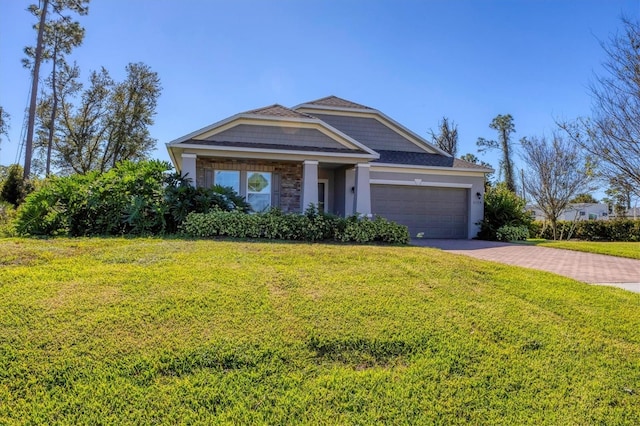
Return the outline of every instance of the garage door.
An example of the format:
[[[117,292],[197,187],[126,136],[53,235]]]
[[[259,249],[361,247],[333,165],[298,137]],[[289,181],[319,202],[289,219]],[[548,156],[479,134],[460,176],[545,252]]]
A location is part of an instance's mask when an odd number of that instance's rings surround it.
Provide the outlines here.
[[[424,238],[442,238],[463,239],[467,238],[468,228],[468,189],[415,186],[371,185],[371,200],[373,213],[404,225],[408,226],[411,237],[415,237],[419,233],[424,233]]]

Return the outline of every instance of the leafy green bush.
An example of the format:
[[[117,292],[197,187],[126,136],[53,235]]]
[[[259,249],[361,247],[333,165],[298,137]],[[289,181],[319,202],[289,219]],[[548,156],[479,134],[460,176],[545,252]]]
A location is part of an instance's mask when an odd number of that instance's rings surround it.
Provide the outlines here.
[[[640,220],[622,219],[613,220],[567,221],[558,221],[558,234],[563,238],[572,238],[590,241],[612,241],[631,242],[640,241]],[[530,228],[531,234],[537,238],[553,239],[551,227],[546,227],[544,222],[535,222]]]
[[[356,216],[351,216],[345,220],[344,230],[336,235],[336,239],[340,241],[350,241],[362,243],[378,241],[389,243],[409,244],[409,236],[407,227],[388,220],[377,215],[373,220],[359,218]]]
[[[529,227],[525,225],[515,226],[506,225],[497,229],[496,234],[496,240],[501,241],[519,241],[526,240],[529,236]]]
[[[16,210],[14,206],[8,202],[0,201],[0,237],[4,237],[13,236],[15,233],[15,229],[13,223],[14,219],[16,215]]]
[[[484,218],[480,223],[481,229],[478,235],[479,239],[492,240],[498,240],[506,237],[506,234],[523,235],[525,231],[519,227],[528,227],[532,220],[531,216],[525,209],[525,201],[509,190],[503,185],[499,185],[495,187],[489,188],[485,194],[484,209]],[[505,228],[501,231],[500,238],[497,233],[501,228]],[[515,231],[511,228],[517,228],[521,230]]]
[[[332,240],[336,241],[365,243],[370,242],[382,242],[396,244],[409,244],[409,235],[406,227],[379,217],[372,219],[355,217],[343,218],[319,212],[314,208],[310,208],[304,214],[284,213],[276,208],[264,213],[250,214],[244,214],[237,212],[212,211],[208,213],[192,213],[188,215],[181,228],[186,235],[194,237],[210,237],[223,236],[239,238],[260,238],[305,241],[315,241]]]
[[[206,213],[212,209],[216,208],[226,211],[235,211],[248,212],[252,209],[243,197],[234,192],[232,188],[219,186],[217,185],[211,188],[195,187],[191,185],[190,179],[183,177],[177,172],[166,177],[165,181],[166,185],[165,190],[165,203],[167,207],[166,216],[166,231],[170,233],[177,233],[178,227],[191,212]]]
[[[167,173],[171,168],[170,163],[154,160],[136,163],[124,161],[105,173],[92,172],[84,175],[73,175],[65,177],[52,177],[38,190],[29,195],[20,209],[16,222],[16,231],[22,235],[62,235],[79,236],[102,235],[144,235],[176,232],[179,225],[190,212],[207,212],[212,208],[248,211],[248,203],[227,188],[193,188],[188,180],[176,174]]]

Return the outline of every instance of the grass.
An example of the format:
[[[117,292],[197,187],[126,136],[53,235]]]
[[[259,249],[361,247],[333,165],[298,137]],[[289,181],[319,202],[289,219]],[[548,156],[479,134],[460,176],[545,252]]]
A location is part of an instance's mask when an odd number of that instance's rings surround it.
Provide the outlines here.
[[[604,242],[582,241],[556,241],[540,239],[536,239],[523,242],[527,244],[564,249],[608,255],[636,259],[640,259],[640,242]]]
[[[613,288],[590,286],[549,274],[489,263],[426,248],[140,239],[66,239],[44,240],[3,239],[0,248],[0,424],[213,424],[640,424],[640,295]]]

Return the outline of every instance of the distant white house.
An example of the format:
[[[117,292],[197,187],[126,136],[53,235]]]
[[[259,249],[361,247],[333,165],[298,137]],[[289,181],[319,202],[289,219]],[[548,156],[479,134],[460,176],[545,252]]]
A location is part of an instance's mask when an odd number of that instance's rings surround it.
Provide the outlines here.
[[[570,204],[560,215],[558,219],[570,221],[579,220],[609,220],[609,208],[608,204],[600,203],[576,203],[574,204]],[[544,220],[545,216],[542,210],[537,206],[533,205],[529,205],[525,208],[534,216],[535,220]]]

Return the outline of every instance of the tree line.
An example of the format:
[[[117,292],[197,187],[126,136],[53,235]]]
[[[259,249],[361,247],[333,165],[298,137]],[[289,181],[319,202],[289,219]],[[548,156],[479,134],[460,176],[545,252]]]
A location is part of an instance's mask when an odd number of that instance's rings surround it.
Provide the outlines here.
[[[624,31],[614,36],[606,43],[601,43],[606,55],[603,75],[598,75],[589,90],[593,101],[591,115],[573,120],[556,122],[557,127],[550,137],[529,136],[521,138],[517,147],[511,136],[515,131],[514,118],[509,114],[497,115],[488,126],[497,132],[497,140],[490,140],[480,137],[476,143],[479,154],[494,150],[500,152],[498,184],[515,194],[529,197],[543,212],[555,235],[559,216],[571,202],[597,201],[589,194],[600,185],[605,185],[607,198],[602,200],[614,206],[615,213],[620,216],[632,207],[632,200],[640,199],[640,23],[627,19],[622,19]],[[440,121],[438,132],[430,131],[432,144],[455,157],[458,147],[458,129],[454,122],[445,117]],[[517,152],[524,164],[518,185],[513,158]],[[488,167],[492,167],[471,153],[461,156],[464,160]]]
[[[149,127],[153,124],[158,99],[162,90],[159,77],[149,66],[143,63],[131,63],[126,66],[126,78],[122,81],[114,81],[106,68],[88,72],[88,82],[81,82],[80,66],[69,58],[74,49],[82,45],[86,30],[77,19],[89,13],[89,0],[43,0],[36,4],[30,5],[27,10],[35,17],[36,44],[24,48],[23,66],[31,72],[32,81],[25,139],[23,177],[27,180],[35,174],[50,175],[54,169],[61,174],[79,173],[83,174],[93,170],[106,171],[125,160],[140,160],[148,157],[156,142],[149,132]],[[0,105],[0,138],[8,135],[10,117]],[[46,63],[50,65],[43,79],[43,67]]]

